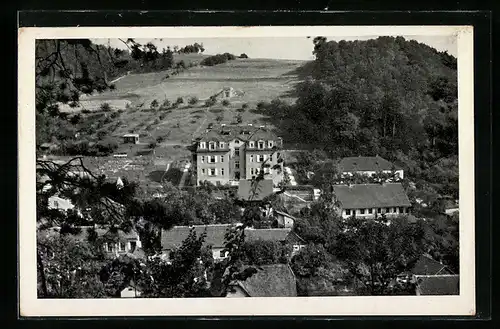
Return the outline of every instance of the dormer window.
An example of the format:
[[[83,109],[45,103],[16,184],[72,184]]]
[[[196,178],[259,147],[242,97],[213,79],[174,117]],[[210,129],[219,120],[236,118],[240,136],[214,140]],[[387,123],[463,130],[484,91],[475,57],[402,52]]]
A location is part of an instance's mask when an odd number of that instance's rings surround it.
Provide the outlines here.
[[[263,149],[264,147],[264,141],[258,141],[258,149]]]
[[[223,149],[225,147],[225,143],[223,142],[219,142],[219,148]]]
[[[254,148],[255,146],[255,142],[254,141],[250,141],[249,144],[249,148]]]
[[[205,149],[206,147],[206,142],[200,142],[199,146],[201,150],[202,149]]]
[[[215,143],[213,142],[209,142],[209,150],[215,150]]]
[[[274,146],[274,142],[271,140],[269,140],[268,143],[268,147],[271,148]]]

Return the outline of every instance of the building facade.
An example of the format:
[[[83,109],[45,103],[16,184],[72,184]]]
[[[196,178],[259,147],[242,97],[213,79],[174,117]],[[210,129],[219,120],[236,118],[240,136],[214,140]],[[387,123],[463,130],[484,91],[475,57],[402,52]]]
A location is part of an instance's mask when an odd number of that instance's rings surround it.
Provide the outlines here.
[[[195,158],[196,164],[197,186],[205,180],[214,184],[231,185],[238,185],[240,179],[253,179],[263,170],[266,179],[272,179],[274,185],[278,185],[283,179],[283,161],[281,152],[282,144],[282,139],[263,126],[241,125],[221,125],[207,130],[196,142]]]

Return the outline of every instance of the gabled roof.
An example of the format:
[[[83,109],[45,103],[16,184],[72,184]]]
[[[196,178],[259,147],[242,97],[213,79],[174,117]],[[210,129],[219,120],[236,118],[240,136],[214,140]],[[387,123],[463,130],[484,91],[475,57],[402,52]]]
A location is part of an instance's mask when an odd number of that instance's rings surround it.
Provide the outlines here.
[[[344,209],[358,209],[367,208],[405,206],[412,206],[401,183],[385,183],[383,184],[365,184],[343,185],[334,185],[333,189],[335,196]]]
[[[278,210],[274,210],[275,213],[288,217],[295,220],[297,219],[293,216],[285,212],[284,212]]]
[[[111,232],[109,228],[104,227],[100,227],[95,229],[98,237],[104,238],[109,237],[113,237],[117,236],[120,241],[131,240],[139,240],[139,234],[133,229],[128,232],[126,232],[119,230],[115,233]],[[86,241],[90,232],[88,231],[92,229],[92,226],[78,226],[79,231],[74,234],[68,234],[67,236],[72,238],[77,241]],[[45,237],[58,236],[61,228],[59,227],[54,227],[42,230],[37,233],[39,237]]]
[[[417,290],[421,295],[459,295],[459,275],[426,275],[422,276],[416,276]]]
[[[368,171],[374,171],[376,172],[384,170],[389,170],[396,169],[400,169],[387,160],[380,157],[381,156],[369,157],[360,156],[358,157],[350,157],[342,158],[339,163],[339,169],[343,172]]]
[[[231,286],[238,286],[250,297],[297,297],[296,282],[295,277],[290,267],[285,264],[274,264],[272,265],[264,265],[257,267],[257,272],[244,281],[234,281]]]
[[[263,179],[265,180],[261,180],[253,182],[250,180],[240,180],[238,188],[238,197],[244,200],[249,201],[260,201],[269,196],[273,194],[273,180],[267,179]]]
[[[450,270],[446,266],[435,260],[429,255],[422,255],[415,264],[411,270],[411,274],[416,275],[437,275],[452,274]]]
[[[229,228],[239,224],[217,224],[213,225],[178,226],[174,226],[171,230],[162,230],[161,237],[162,250],[171,250],[180,247],[193,227],[198,237],[204,232],[206,232],[204,246],[210,246],[214,248],[223,248],[225,241],[225,234]],[[245,241],[254,241],[258,240],[271,241],[285,241],[291,233],[297,240],[302,241],[302,239],[292,232],[290,228],[257,229],[249,228],[245,228]]]

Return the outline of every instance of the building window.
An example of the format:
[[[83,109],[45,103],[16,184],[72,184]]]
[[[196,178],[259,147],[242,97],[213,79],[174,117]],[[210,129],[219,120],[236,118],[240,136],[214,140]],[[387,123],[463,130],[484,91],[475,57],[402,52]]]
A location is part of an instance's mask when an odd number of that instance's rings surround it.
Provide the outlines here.
[[[381,214],[382,210],[382,208],[377,208],[377,213],[380,214]]]
[[[351,210],[350,209],[346,209],[345,212],[347,216],[350,216],[351,214]]]
[[[253,175],[254,173],[254,168],[251,168],[250,170],[250,174]]]
[[[220,158],[220,162],[223,163],[224,161],[224,155],[221,155]]]
[[[215,150],[215,143],[214,142],[210,142],[209,145],[209,150]]]
[[[265,158],[264,155],[260,154],[262,155],[258,155],[258,162],[264,162]]]
[[[224,258],[225,257],[225,253],[222,249],[219,253],[219,257]]]
[[[201,171],[201,172],[204,176],[206,172],[204,168],[202,168]]]
[[[119,242],[118,247],[120,252],[124,252],[126,250],[126,246],[125,243],[121,242]]]
[[[299,251],[300,250],[300,246],[298,245],[294,245],[293,247],[294,251]]]
[[[59,206],[59,202],[58,201],[54,201],[54,207],[58,208]]]
[[[235,144],[238,145],[240,144],[240,141],[239,140],[235,140]]]
[[[105,248],[107,252],[113,252],[113,244],[109,243],[105,243]]]
[[[201,163],[205,163],[205,156],[201,156]]]
[[[258,141],[258,149],[263,149],[264,147],[264,141]]]
[[[210,168],[209,171],[209,175],[211,176],[215,176],[216,174],[216,168]]]
[[[235,156],[240,156],[240,154],[239,149],[235,149]]]
[[[250,141],[249,144],[249,148],[254,148],[255,146],[255,145],[254,141]]]
[[[373,209],[371,208],[369,208],[368,211],[369,214],[372,214],[373,213]]]
[[[399,207],[399,212],[401,213],[405,213],[405,211],[403,210],[406,210],[402,207]]]
[[[224,170],[222,167],[220,170],[220,175],[223,176],[224,174]]]
[[[268,147],[271,148],[273,147],[274,143],[271,139],[269,142],[268,140]]]
[[[365,209],[360,209],[360,214],[365,214]]]
[[[223,149],[225,147],[225,143],[223,142],[219,142],[219,148]]]
[[[210,156],[209,159],[209,163],[216,163],[216,156]]]
[[[240,168],[240,164],[239,161],[235,161],[235,169],[239,169]]]
[[[135,252],[134,251],[136,247],[136,241],[130,241],[130,248],[131,252]]]
[[[254,155],[250,155],[250,162],[254,162]]]
[[[199,144],[200,149],[205,149],[206,147],[206,142],[200,142],[200,146]]]

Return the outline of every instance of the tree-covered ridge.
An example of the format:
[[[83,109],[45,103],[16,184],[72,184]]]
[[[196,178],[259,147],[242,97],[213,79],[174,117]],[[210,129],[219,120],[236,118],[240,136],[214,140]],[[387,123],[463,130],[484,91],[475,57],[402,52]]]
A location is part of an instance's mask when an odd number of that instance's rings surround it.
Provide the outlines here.
[[[377,39],[364,41],[330,41],[318,36],[314,41],[314,52],[316,59],[303,70],[308,74],[304,82],[297,86],[298,100],[294,106],[278,107],[280,120],[287,119],[294,124],[284,128],[291,137],[298,141],[306,140],[324,150],[333,158],[362,155],[371,156],[376,154],[401,165],[416,179],[426,179],[437,174],[429,172],[431,167],[442,164],[440,172],[447,176],[452,170],[458,178],[458,112],[456,59],[452,56],[415,41],[408,41],[401,37],[381,37]],[[444,193],[457,194],[458,190],[449,186]],[[455,181],[453,177],[446,177],[445,181]]]

